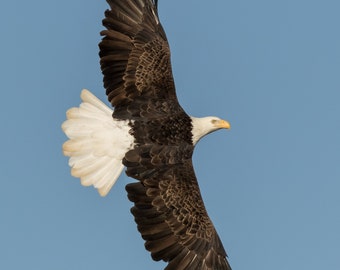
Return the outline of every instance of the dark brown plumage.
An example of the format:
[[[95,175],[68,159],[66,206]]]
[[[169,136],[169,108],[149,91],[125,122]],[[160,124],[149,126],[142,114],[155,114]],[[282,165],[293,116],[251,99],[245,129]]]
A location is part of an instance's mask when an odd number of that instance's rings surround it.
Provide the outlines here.
[[[191,161],[194,145],[192,132],[193,126],[191,118],[182,109],[177,100],[171,68],[169,46],[163,29],[158,18],[156,2],[151,0],[108,0],[111,9],[106,11],[103,25],[108,29],[101,32],[104,37],[100,43],[100,61],[104,79],[104,86],[110,102],[114,108],[113,119],[128,119],[131,127],[130,133],[135,137],[135,147],[127,152],[123,160],[127,174],[140,181],[126,185],[128,197],[135,205],[131,210],[145,243],[146,249],[150,251],[153,259],[169,262],[166,269],[217,270],[227,270],[231,269],[226,259],[226,253],[204,206]]]

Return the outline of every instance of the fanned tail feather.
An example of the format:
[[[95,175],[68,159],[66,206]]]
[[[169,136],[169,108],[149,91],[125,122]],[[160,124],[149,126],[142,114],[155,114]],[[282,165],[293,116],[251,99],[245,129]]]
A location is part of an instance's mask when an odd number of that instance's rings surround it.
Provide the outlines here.
[[[81,93],[82,102],[79,107],[69,109],[66,114],[67,119],[62,125],[63,130],[70,140],[66,141],[63,145],[63,154],[70,157],[69,161],[72,176],[80,178],[82,185],[87,186],[93,185],[98,191],[101,196],[106,196],[119,177],[124,167],[122,160],[125,154],[133,146],[133,138],[129,133],[130,128],[127,121],[121,121],[112,117],[113,110],[108,107],[85,88]]]

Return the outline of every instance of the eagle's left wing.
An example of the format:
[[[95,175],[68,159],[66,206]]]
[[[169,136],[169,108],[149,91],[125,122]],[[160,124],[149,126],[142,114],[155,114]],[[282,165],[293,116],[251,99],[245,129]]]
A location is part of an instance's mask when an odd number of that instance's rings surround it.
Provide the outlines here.
[[[192,146],[188,145],[174,146],[150,146],[137,147],[126,154],[124,163],[127,167],[127,174],[132,177],[137,178],[140,182],[129,184],[126,187],[129,199],[135,204],[131,211],[134,216],[140,232],[144,240],[146,249],[150,251],[154,260],[163,260],[168,262],[167,270],[232,270],[226,258],[227,255],[205,208],[191,161]]]

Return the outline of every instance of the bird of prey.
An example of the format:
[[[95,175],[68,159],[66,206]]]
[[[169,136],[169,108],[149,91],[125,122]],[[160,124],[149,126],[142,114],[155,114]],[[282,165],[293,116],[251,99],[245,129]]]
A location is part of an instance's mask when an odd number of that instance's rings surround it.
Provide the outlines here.
[[[103,197],[109,192],[124,168],[127,175],[138,180],[126,186],[128,197],[134,204],[131,210],[140,233],[145,242],[145,247],[156,261],[162,260],[168,263],[165,270],[230,270],[226,252],[207,212],[202,199],[192,163],[192,156],[195,145],[205,135],[219,129],[230,129],[230,123],[217,117],[207,117],[199,118],[188,115],[182,108],[177,99],[170,61],[170,51],[166,36],[158,17],[157,0],[106,0],[111,8],[104,13],[103,25],[107,28],[100,33],[103,37],[99,45],[100,64],[104,78],[104,85],[108,99],[114,109],[108,107],[87,90],[83,90],[81,94],[82,104],[67,111],[67,119],[61,127],[69,139],[63,146],[63,153],[68,157],[72,175],[81,179],[81,183],[86,186],[93,185]]]

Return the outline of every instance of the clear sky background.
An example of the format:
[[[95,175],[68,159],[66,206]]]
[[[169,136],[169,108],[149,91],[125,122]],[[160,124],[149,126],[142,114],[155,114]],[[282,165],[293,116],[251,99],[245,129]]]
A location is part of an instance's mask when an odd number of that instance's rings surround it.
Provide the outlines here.
[[[206,137],[198,144],[194,156],[194,163],[205,204],[228,253],[230,262],[234,270],[340,269],[340,15],[340,0],[288,0],[218,0],[212,1],[190,0],[159,0],[159,14],[171,45],[173,70],[180,102],[188,113],[196,116],[217,115],[230,121],[232,126],[231,131],[220,131]],[[66,139],[60,128],[68,108],[79,105],[81,88],[87,88],[105,101],[97,47],[104,10],[109,7],[104,0],[2,1],[0,5],[0,94],[1,147],[0,162],[0,269],[12,270],[23,269],[46,270],[163,269],[165,264],[152,261],[136,228],[124,187],[132,181],[123,174],[108,196],[102,199],[93,188],[81,187],[78,179],[71,177],[67,158],[62,155],[61,145]]]

